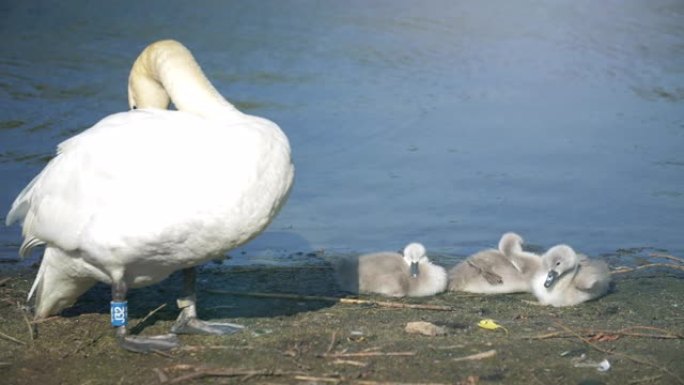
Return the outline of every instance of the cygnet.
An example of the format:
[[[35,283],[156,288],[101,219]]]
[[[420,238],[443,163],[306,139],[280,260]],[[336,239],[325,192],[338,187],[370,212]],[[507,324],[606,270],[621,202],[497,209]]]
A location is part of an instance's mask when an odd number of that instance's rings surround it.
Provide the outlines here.
[[[340,285],[344,290],[355,293],[374,293],[394,297],[410,296],[414,297],[429,296],[446,290],[447,280],[446,270],[442,267],[431,263],[426,255],[426,248],[421,243],[411,243],[404,248],[403,254],[395,252],[379,252],[362,255],[352,259],[343,259],[338,262],[337,271]]]
[[[541,263],[540,257],[532,253],[523,251],[522,247],[523,239],[517,233],[509,232],[503,235],[499,242],[498,249],[490,249],[481,251],[471,256],[451,269],[449,273],[449,290],[486,294],[494,294],[524,292],[532,292],[532,278],[539,268]]]
[[[610,274],[608,266],[604,261],[590,260],[587,256],[577,253],[570,247],[566,245],[557,245],[548,250],[542,257],[541,267],[537,272],[533,280],[533,291],[540,304],[558,307],[574,305],[597,298],[607,293],[610,285]]]

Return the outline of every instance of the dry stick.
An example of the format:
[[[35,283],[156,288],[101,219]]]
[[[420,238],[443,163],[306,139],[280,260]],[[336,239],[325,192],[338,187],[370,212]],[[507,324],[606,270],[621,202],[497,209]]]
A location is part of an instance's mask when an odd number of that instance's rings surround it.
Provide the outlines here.
[[[59,319],[62,319],[62,317],[57,315],[58,316],[52,316],[40,319],[37,319],[29,322],[33,325],[48,322]]]
[[[661,378],[662,378],[662,375],[657,375],[655,376],[651,376],[635,380],[630,381],[629,384],[637,384],[643,382],[652,382]]]
[[[7,282],[12,279],[10,278],[12,277],[7,277],[0,279],[0,286],[2,286]]]
[[[477,353],[472,355],[456,358],[455,358],[451,361],[457,361],[455,362],[461,361],[480,360],[493,357],[496,355],[496,350],[490,350],[485,352]]]
[[[151,352],[166,358],[174,358],[173,355],[170,354],[164,351],[156,349],[150,349]]]
[[[677,265],[665,263],[651,263],[632,268],[626,267],[619,267],[611,271],[611,274],[619,274],[631,272],[639,270],[648,268],[661,267],[665,267],[684,271],[684,266]]]
[[[372,351],[370,352],[343,353],[326,353],[321,356],[326,357],[343,358],[350,357],[363,357],[386,356],[413,356],[417,353],[413,352],[382,352]]]
[[[21,309],[21,313],[29,332],[30,342],[30,343],[33,347],[34,339],[34,327],[26,315],[26,311],[22,310]]]
[[[443,383],[407,383],[392,381],[382,381],[382,382],[366,380],[355,380],[357,381],[352,381],[351,384],[358,385],[447,385]]]
[[[610,354],[622,357],[631,361],[637,363],[653,367],[662,371],[668,374],[676,379],[679,383],[684,384],[684,379],[683,379],[665,367],[660,366],[651,362],[634,357],[624,353],[610,351],[602,348],[583,337],[568,327],[564,325],[559,322],[555,322],[555,324],[563,329],[568,332],[572,334],[588,345],[596,350],[606,354]]]
[[[334,364],[338,364],[351,365],[359,367],[364,367],[368,366],[368,363],[358,361],[348,360],[337,359],[332,362]]]
[[[625,328],[615,331],[609,330],[599,330],[585,329],[576,331],[578,334],[590,336],[601,334],[609,334],[633,337],[651,338],[658,339],[683,339],[684,336],[671,332],[667,330],[653,327],[643,326],[636,326]],[[554,338],[566,338],[575,336],[576,335],[558,331],[556,332],[551,332],[529,337],[521,337],[521,339],[540,340]],[[665,334],[631,332],[628,330],[634,330],[636,329],[654,330],[655,331],[664,332]]]
[[[20,340],[8,335],[1,332],[0,333],[0,337],[13,342],[18,343],[16,344],[26,345],[26,342]]]
[[[264,369],[260,370],[244,370],[228,368],[221,368],[217,369],[201,369],[195,372],[185,375],[177,377],[166,382],[163,383],[168,384],[177,384],[182,382],[189,381],[206,377],[222,377],[255,376],[279,376],[291,374],[301,374],[301,372],[292,372],[268,370]]]
[[[398,308],[403,308],[440,311],[452,311],[455,309],[450,306],[419,304],[410,304],[397,302],[379,301],[323,296],[300,295],[280,293],[241,292],[237,292],[211,289],[204,289],[208,293],[229,295],[262,298],[315,301],[338,302],[344,304],[363,304],[374,305],[383,307]]]
[[[332,332],[331,341],[325,353],[323,354],[330,354],[334,346],[336,341],[336,337],[337,331],[334,331]]]
[[[168,382],[169,379],[167,374],[161,369],[157,368],[154,368],[152,369],[157,375],[160,383],[164,383]]]
[[[680,263],[684,263],[684,258],[682,258],[674,256],[668,254],[660,253],[653,253],[652,252],[651,257],[659,258],[663,258],[668,259],[679,262]]]
[[[659,327],[645,326],[638,325],[636,326],[627,327],[622,329],[620,331],[638,329],[651,330],[660,332],[664,332],[678,337],[679,338],[684,338],[684,336],[680,335],[681,334],[674,333],[666,329],[658,328]]]
[[[317,377],[305,375],[297,375],[293,378],[300,381],[317,382],[323,382],[338,383],[342,381],[342,380],[338,378],[326,377]]]
[[[544,383],[536,377],[536,376],[533,371],[530,371],[530,375],[531,375],[533,380],[535,380],[535,382],[540,383],[538,384],[544,385]]]
[[[136,323],[136,325],[130,330],[134,330],[141,326],[141,325],[156,313],[168,305],[164,303],[159,306],[153,310],[148,313],[145,317]]]

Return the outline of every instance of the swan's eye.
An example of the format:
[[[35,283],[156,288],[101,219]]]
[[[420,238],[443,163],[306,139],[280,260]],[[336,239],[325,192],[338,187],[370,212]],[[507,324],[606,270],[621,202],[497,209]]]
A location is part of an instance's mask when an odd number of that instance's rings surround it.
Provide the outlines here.
[[[137,106],[133,105],[132,108],[133,110],[137,109]]]
[[[556,261],[556,266],[559,266],[560,265],[560,261],[558,261],[557,263]]]

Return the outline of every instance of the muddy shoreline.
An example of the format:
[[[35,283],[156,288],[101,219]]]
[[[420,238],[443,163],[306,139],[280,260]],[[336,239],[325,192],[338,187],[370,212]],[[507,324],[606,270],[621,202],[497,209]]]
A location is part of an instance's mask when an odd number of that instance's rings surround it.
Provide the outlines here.
[[[170,383],[324,384],[347,383],[520,384],[684,384],[684,273],[672,269],[648,270],[615,275],[613,291],[599,300],[568,308],[543,307],[531,303],[532,295],[498,295],[492,296],[446,293],[434,297],[390,300],[397,303],[447,306],[449,311],[385,307],[372,304],[352,304],[312,299],[281,299],[219,293],[221,291],[298,294],[312,296],[343,296],[332,283],[332,271],[327,265],[282,267],[242,267],[201,270],[199,285],[200,317],[207,319],[223,319],[246,326],[246,331],[230,336],[181,336],[182,347],[167,354],[135,354],[118,349],[109,323],[108,306],[109,289],[101,284],[84,295],[76,305],[63,313],[35,325],[36,336],[31,337],[24,299],[35,273],[35,267],[0,271],[0,382],[10,384],[147,384]],[[167,332],[176,316],[175,297],[181,278],[175,275],[159,285],[133,291],[129,298],[131,323],[138,334],[158,334]],[[445,328],[448,334],[434,337],[406,333],[403,328],[411,321],[426,321]],[[507,329],[490,331],[478,327],[477,322],[490,317]],[[603,373],[590,365],[607,359],[611,368]],[[367,301],[388,301],[383,297],[362,296]],[[484,353],[483,359],[462,358]]]

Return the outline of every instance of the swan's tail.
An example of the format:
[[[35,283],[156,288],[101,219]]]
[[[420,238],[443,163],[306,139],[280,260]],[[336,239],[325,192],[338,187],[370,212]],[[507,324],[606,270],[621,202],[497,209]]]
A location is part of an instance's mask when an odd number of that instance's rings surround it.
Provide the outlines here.
[[[32,194],[33,188],[36,182],[39,178],[41,174],[39,174],[21,191],[15,199],[12,205],[10,210],[7,215],[5,222],[6,226],[9,226],[15,222],[24,219],[30,207],[30,199]]]
[[[359,265],[358,257],[353,257],[345,256],[334,260],[332,264],[335,271],[335,278],[340,289],[347,292],[355,293],[359,293],[359,278],[358,263]]]

